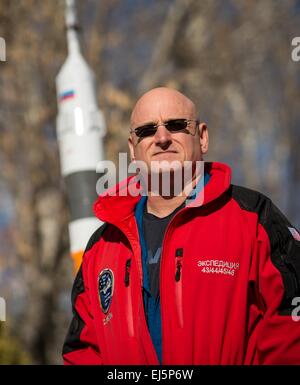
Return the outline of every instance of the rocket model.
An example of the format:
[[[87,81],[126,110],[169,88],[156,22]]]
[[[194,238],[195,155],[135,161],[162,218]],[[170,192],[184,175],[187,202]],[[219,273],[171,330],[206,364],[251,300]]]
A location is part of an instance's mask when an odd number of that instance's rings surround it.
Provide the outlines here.
[[[68,56],[56,79],[58,105],[57,132],[61,164],[61,169],[66,185],[71,217],[69,225],[69,231],[71,252],[76,272],[80,266],[83,252],[91,235],[102,223],[93,216],[93,204],[97,198],[96,183],[99,176],[96,172],[96,166],[98,162],[104,159],[102,140],[105,133],[105,124],[103,115],[97,106],[94,75],[81,54],[78,36],[78,27],[74,0],[66,0],[66,19],[68,50]]]

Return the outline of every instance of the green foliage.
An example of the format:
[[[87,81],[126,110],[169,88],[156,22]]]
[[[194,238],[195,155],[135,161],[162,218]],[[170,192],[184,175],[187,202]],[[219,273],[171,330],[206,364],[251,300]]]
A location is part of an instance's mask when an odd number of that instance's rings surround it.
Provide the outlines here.
[[[5,364],[9,365],[12,364],[16,365],[30,364],[31,360],[29,354],[23,350],[21,345],[17,338],[12,336],[10,332],[9,327],[6,322],[0,322],[0,364]]]

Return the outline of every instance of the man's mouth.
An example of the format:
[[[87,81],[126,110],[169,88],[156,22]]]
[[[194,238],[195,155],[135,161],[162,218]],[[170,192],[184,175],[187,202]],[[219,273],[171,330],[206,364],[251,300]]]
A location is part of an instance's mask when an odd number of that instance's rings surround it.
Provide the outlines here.
[[[174,154],[178,152],[176,151],[166,150],[168,151],[162,151],[154,153],[153,156],[164,154],[174,153]]]

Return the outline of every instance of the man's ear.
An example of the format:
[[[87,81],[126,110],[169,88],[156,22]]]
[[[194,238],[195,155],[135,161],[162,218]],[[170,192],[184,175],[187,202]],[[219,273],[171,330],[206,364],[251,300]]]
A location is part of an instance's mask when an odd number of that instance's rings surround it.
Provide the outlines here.
[[[209,142],[209,138],[207,125],[204,123],[200,123],[199,126],[200,144],[200,146],[202,154],[206,154],[208,150]]]
[[[129,154],[130,154],[131,161],[134,161],[135,160],[134,147],[133,142],[131,134],[128,139]]]

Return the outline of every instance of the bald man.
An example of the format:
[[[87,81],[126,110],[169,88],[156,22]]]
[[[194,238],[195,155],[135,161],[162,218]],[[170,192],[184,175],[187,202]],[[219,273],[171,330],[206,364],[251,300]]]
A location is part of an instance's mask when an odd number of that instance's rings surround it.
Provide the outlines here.
[[[132,112],[130,134],[128,142],[132,163],[138,165],[139,172],[116,187],[113,194],[103,193],[94,205],[95,215],[106,223],[92,235],[85,251],[82,264],[72,290],[73,318],[63,349],[65,364],[139,364],[144,365],[169,364],[300,364],[300,234],[268,198],[257,192],[231,184],[231,170],[226,164],[203,162],[203,156],[208,152],[208,130],[206,124],[199,121],[194,103],[178,91],[161,87],[149,91],[138,100]],[[163,188],[165,184],[170,185],[169,194]]]
[[[133,110],[131,117],[131,134],[128,141],[130,151],[131,159],[145,162],[147,169],[155,171],[151,164],[157,162],[165,161],[171,164],[177,162],[184,170],[184,162],[189,162],[193,163],[203,160],[203,155],[208,151],[208,132],[205,123],[200,123],[197,119],[196,109],[194,103],[184,95],[175,90],[161,87],[148,92],[140,98]],[[187,194],[200,177],[198,170],[195,169],[191,180],[186,181],[186,184],[190,184],[190,188],[171,197],[165,197],[161,195],[155,196],[150,193],[147,202],[148,211],[158,217],[166,217],[184,202]],[[150,123],[150,134],[153,123],[155,125],[153,134],[143,137],[149,128]],[[171,131],[165,124],[166,122],[171,127]],[[176,133],[172,131],[172,127],[176,129]],[[137,131],[141,131],[140,135]]]

